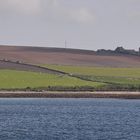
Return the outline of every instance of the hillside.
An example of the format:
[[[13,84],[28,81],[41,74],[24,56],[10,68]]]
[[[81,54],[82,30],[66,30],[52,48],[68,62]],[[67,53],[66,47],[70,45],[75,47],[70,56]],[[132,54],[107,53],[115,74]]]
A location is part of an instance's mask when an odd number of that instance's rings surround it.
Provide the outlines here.
[[[54,48],[33,47],[13,46],[0,46],[0,59],[10,60],[15,61],[19,61],[34,64],[41,64],[39,65],[46,64],[50,64],[69,65],[75,65],[90,66],[94,66],[113,67],[140,67],[140,58],[139,56],[129,55],[124,55],[120,54],[114,55],[101,55],[97,53],[94,51],[84,50],[74,49]]]

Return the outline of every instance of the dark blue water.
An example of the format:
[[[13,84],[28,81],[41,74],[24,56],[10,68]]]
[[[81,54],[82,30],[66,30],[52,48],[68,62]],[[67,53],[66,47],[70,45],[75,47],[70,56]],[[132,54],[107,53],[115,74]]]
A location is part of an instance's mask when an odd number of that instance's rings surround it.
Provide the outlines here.
[[[125,100],[103,99],[0,99],[0,140],[140,140],[140,100]]]

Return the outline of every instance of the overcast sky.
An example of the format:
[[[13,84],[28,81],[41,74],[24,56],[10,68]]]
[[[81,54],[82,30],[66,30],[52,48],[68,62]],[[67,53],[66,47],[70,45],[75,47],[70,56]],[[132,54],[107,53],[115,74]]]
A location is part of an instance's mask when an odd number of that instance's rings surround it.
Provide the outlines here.
[[[0,44],[24,45],[62,47],[66,46],[64,45],[65,40],[67,40],[67,47],[72,48],[78,48],[95,50],[99,48],[109,49],[113,49],[118,46],[123,46],[126,48],[138,49],[140,46],[140,0],[0,0]]]

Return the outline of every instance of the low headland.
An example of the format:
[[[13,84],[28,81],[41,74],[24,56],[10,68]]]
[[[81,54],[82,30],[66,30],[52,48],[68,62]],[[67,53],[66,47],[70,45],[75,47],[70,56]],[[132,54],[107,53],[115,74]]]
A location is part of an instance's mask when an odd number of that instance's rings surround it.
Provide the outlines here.
[[[112,98],[135,99],[140,99],[140,57],[139,52],[132,50],[126,50],[121,47],[118,48],[114,51],[102,50],[94,51],[86,50],[55,48],[51,48],[11,46],[0,46],[0,97],[3,98],[68,98]]]

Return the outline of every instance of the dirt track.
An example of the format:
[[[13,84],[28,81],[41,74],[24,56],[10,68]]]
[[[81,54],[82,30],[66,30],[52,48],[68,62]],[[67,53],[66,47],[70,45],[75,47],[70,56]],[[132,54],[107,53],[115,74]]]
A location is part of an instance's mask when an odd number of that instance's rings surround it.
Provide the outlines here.
[[[9,46],[0,46],[0,59],[4,59],[16,61],[18,60],[19,61],[34,64],[51,64],[70,65],[82,65],[95,66],[114,67],[140,67],[140,58],[139,56],[125,55],[98,55],[93,51],[89,51],[73,49],[67,49],[51,48],[31,47],[27,47]]]

